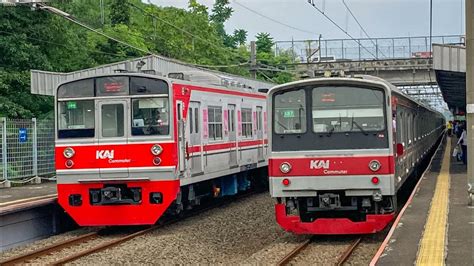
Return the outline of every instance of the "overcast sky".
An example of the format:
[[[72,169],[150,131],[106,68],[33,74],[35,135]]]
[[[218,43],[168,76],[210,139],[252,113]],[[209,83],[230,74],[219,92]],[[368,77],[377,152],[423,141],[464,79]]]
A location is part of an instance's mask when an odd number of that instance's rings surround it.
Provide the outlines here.
[[[234,10],[233,16],[226,24],[226,31],[232,33],[234,29],[243,28],[249,32],[249,40],[259,32],[269,32],[276,40],[307,39],[316,39],[319,33],[326,39],[347,37],[342,31],[338,29],[319,13],[305,0],[231,0],[231,4]],[[344,0],[371,37],[424,36],[429,35],[429,0]],[[464,34],[464,0],[433,0],[433,35],[447,35]],[[348,31],[354,37],[365,37],[359,27],[346,10],[341,0],[314,0],[318,7],[323,9],[323,1],[325,13],[344,29]],[[149,0],[155,4],[161,6],[173,6],[183,8],[187,7],[188,0]],[[287,25],[302,30],[301,31],[282,25],[251,12],[243,7],[241,5]],[[212,7],[214,0],[198,0],[199,3]]]

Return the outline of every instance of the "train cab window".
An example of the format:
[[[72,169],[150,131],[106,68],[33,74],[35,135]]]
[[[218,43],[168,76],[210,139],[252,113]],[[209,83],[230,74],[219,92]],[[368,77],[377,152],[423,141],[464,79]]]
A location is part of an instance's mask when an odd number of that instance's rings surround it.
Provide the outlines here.
[[[85,138],[94,137],[95,133],[95,115],[94,100],[80,100],[78,101],[62,101],[58,103],[58,138]]]
[[[85,80],[81,80],[69,83],[63,85],[58,88],[57,95],[58,99],[69,98],[75,98],[94,97],[94,79],[83,79]]]
[[[130,93],[133,95],[156,94],[164,94],[168,95],[168,85],[164,80],[148,78],[138,77],[131,77],[130,80]]]
[[[169,109],[168,98],[162,97],[156,97],[154,98],[140,98],[132,99],[132,136],[157,135],[169,135]]]
[[[275,133],[280,134],[289,134],[302,133],[306,132],[306,98],[304,89],[297,89],[299,90],[287,91],[276,95],[274,99],[274,129]]]
[[[317,87],[312,90],[312,107],[313,129],[314,133],[358,132],[381,131],[385,129],[384,108],[384,98],[383,91],[369,88],[349,87],[341,86],[339,87]]]
[[[102,131],[102,137],[124,137],[124,104],[104,104],[101,109]]]
[[[221,107],[209,106],[208,109],[208,119],[209,139],[212,140],[218,140],[222,139],[222,126],[223,128],[222,121],[222,109]]]
[[[251,138],[252,136],[252,125],[253,127],[252,120],[252,109],[248,108],[242,108],[242,136],[247,138]]]

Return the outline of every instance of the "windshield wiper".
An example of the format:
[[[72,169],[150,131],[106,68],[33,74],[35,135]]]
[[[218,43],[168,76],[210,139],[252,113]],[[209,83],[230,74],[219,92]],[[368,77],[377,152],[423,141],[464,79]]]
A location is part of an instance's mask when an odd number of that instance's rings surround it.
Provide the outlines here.
[[[327,136],[330,137],[331,137],[331,136],[335,130],[335,126],[332,126],[332,129],[329,131]]]
[[[369,135],[356,121],[352,120],[352,122],[355,126],[356,125],[357,128],[361,130],[360,131],[364,133],[364,135]]]

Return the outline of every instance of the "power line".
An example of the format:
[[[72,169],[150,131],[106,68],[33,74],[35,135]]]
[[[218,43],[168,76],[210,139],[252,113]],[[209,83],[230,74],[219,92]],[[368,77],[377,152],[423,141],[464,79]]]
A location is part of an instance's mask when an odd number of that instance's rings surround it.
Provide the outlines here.
[[[308,0],[308,3],[320,13],[334,25],[349,37],[354,41],[359,44],[359,45],[376,59],[377,59],[377,56],[375,55],[369,50],[364,46],[362,44],[360,41],[356,39],[340,26],[332,19],[327,15],[320,9],[318,8],[314,2],[314,0]]]
[[[317,33],[313,32],[298,28],[282,22],[265,15],[254,10],[240,3],[235,0],[233,0],[234,3],[243,8],[251,12],[269,20],[276,23],[289,28],[295,30],[305,33],[313,34],[316,35],[320,35]]]
[[[240,54],[230,49],[219,46],[212,42],[205,39],[179,27],[170,22],[165,20],[146,10],[130,2],[127,2],[129,5],[139,10],[143,13],[160,21],[176,29],[177,30],[182,32],[194,38],[221,50],[239,56],[237,57],[242,57]]]
[[[104,33],[94,29],[91,27],[79,21],[74,18],[69,14],[53,7],[48,6],[41,4],[37,4],[40,8],[47,11],[60,16],[78,25],[96,33],[102,36],[111,40],[142,52],[148,55],[156,55],[156,54],[148,50],[143,49],[132,45],[120,40],[110,36]],[[238,64],[226,65],[206,65],[194,64],[186,63],[187,65],[196,67],[207,68],[222,68],[235,67],[244,66],[250,63],[247,62]],[[145,37],[136,35],[137,34],[128,33],[141,38],[146,39]]]
[[[342,2],[350,14],[359,26],[363,32],[372,43],[375,47],[378,50],[377,45],[369,35],[365,29],[361,24],[350,8],[345,1],[346,0],[342,0]],[[386,56],[381,50],[380,52],[382,53],[383,57],[387,57]]]
[[[150,51],[137,47],[128,43],[115,38],[108,35],[89,26],[75,19],[74,17],[67,13],[63,11],[53,7],[42,4],[37,4],[40,9],[45,10],[49,12],[60,16],[72,22],[93,32],[109,39],[126,46],[131,48],[142,52],[146,54],[151,54]]]

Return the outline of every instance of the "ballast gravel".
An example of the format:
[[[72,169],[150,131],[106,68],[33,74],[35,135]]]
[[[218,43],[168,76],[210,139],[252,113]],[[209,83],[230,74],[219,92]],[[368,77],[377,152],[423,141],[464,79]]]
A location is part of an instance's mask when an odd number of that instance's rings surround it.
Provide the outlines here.
[[[274,265],[308,237],[293,235],[282,230],[275,221],[274,206],[274,201],[267,192],[240,199],[221,207],[212,209],[200,214],[160,228],[154,231],[130,240],[122,244],[82,258],[68,264],[81,265],[98,265],[121,264],[134,265],[143,264],[166,265],[190,264],[251,265]],[[299,256],[290,262],[291,265],[329,265],[334,264],[341,252],[351,243],[353,238],[332,236],[334,237],[319,237]],[[25,252],[87,232],[90,228],[75,231],[38,241],[22,248],[16,248],[0,254],[4,258],[21,254]],[[381,242],[376,238],[366,243],[365,238],[348,263],[352,265],[367,265]],[[34,263],[43,264],[54,262],[52,257],[42,261],[34,261]],[[75,247],[65,252],[75,253],[84,247]]]
[[[145,264],[174,265],[182,264],[261,265],[274,265],[309,236],[297,236],[283,231],[275,221],[274,206],[274,201],[267,192],[238,200],[223,207],[213,209],[171,225],[166,226],[117,246],[99,253],[90,255],[72,263],[76,265],[107,264]],[[303,258],[295,264],[332,264],[336,261],[338,256],[352,241],[350,237],[340,237],[324,237],[310,250],[308,258]]]

